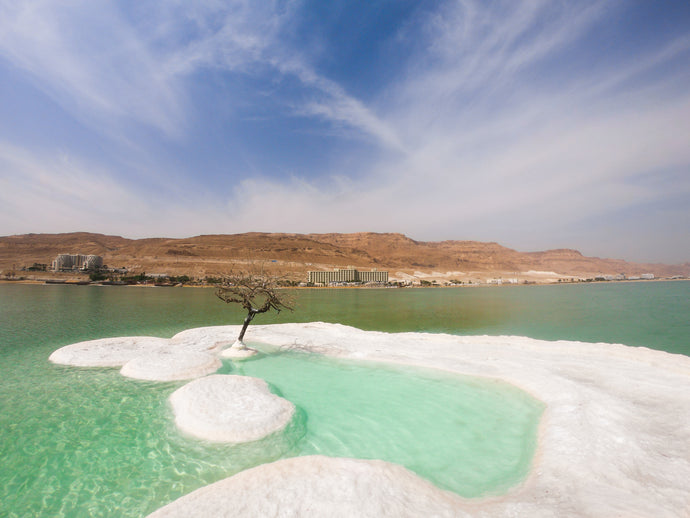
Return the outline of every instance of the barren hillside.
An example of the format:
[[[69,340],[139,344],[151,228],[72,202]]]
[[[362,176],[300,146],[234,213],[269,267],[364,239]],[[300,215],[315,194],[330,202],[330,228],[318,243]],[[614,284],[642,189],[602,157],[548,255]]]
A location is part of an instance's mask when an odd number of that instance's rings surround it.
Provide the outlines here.
[[[287,274],[296,279],[305,279],[307,271],[352,266],[362,269],[373,268],[390,271],[391,277],[409,275],[449,278],[507,276],[527,277],[530,270],[537,278],[540,272],[553,272],[559,276],[636,275],[652,273],[659,277],[678,275],[690,276],[690,264],[672,266],[628,263],[622,260],[585,257],[577,251],[565,249],[523,253],[492,243],[467,241],[418,242],[400,234],[389,233],[315,234],[251,233],[229,235],[205,235],[181,239],[156,238],[132,240],[116,236],[86,233],[34,234],[0,237],[0,269],[4,272],[30,266],[34,263],[50,264],[59,252],[103,255],[104,263],[112,267],[124,267],[135,273],[166,273],[172,275],[189,275],[195,277],[216,276],[241,267],[251,261],[258,260],[277,273]]]

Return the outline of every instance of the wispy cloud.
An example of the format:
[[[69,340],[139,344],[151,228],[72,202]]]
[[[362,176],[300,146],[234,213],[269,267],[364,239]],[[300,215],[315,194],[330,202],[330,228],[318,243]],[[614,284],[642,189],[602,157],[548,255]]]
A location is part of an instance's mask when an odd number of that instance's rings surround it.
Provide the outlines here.
[[[64,151],[47,152],[42,154],[0,141],[0,221],[4,227],[13,229],[12,233],[85,231],[116,234],[136,238],[159,236],[200,234],[200,222],[218,222],[215,228],[212,224],[207,227],[222,233],[228,215],[194,195],[160,187],[155,192],[144,188],[135,180],[128,182],[119,174],[98,163],[88,161]],[[156,192],[163,196],[155,196]]]
[[[392,126],[361,101],[349,95],[336,83],[317,74],[303,62],[298,60],[283,62],[277,61],[273,63],[281,73],[294,75],[307,87],[314,89],[315,93],[310,100],[294,107],[296,114],[306,116],[315,116],[337,124],[344,124],[349,128],[358,130],[363,136],[375,138],[380,145],[398,151],[405,151],[398,135]]]
[[[91,229],[107,221],[115,222],[124,220],[131,225],[142,214],[148,212],[145,200],[137,197],[119,179],[114,177],[97,164],[85,163],[65,152],[57,152],[44,156],[0,141],[0,217],[4,224],[16,229],[16,232],[32,232],[37,227],[47,232],[60,230],[66,228]]]
[[[572,245],[600,255],[616,255],[592,224],[633,237],[636,225],[652,235],[644,214],[652,206],[655,225],[674,220],[684,199],[690,206],[690,130],[686,122],[690,117],[690,39],[677,31],[634,42],[611,32],[622,28],[626,10],[637,8],[624,2],[589,2],[445,0],[408,21],[380,48],[398,51],[379,58],[391,73],[353,94],[346,83],[327,73],[306,42],[300,22],[309,4],[297,0],[258,2],[248,0],[185,2],[175,0],[126,4],[37,0],[0,3],[0,65],[12,66],[89,129],[126,146],[102,144],[117,160],[87,159],[76,150],[37,149],[32,142],[14,142],[5,130],[0,155],[4,227],[15,228],[33,205],[60,212],[65,228],[90,206],[103,220],[145,220],[151,233],[165,234],[165,227],[190,234],[255,230],[317,231],[403,231],[418,239],[469,238],[498,241],[522,249]],[[269,140],[258,144],[242,134],[247,120],[260,120],[269,131],[278,127],[330,142],[330,154],[319,165],[268,170],[262,155],[272,156],[271,164],[306,151]],[[227,167],[227,178],[205,181],[205,165],[224,170],[228,153],[212,156],[226,146],[245,158]],[[141,194],[131,179],[150,174],[148,185],[169,198]],[[244,109],[242,122],[223,112],[223,103],[233,101]],[[112,192],[115,202],[94,204],[100,188]],[[197,99],[198,92],[212,92],[212,99]],[[122,225],[136,230],[134,221]],[[209,134],[192,135],[201,128]]]
[[[180,3],[175,1],[141,4],[138,11],[125,16],[116,4],[96,4],[87,1],[57,2],[49,0],[34,0],[20,3],[5,2],[0,20],[0,55],[35,79],[35,84],[87,124],[106,132],[114,125],[119,133],[131,122],[145,124],[173,137],[178,136],[185,126],[190,101],[184,86],[194,75],[206,69],[251,76],[271,70],[275,74],[294,77],[314,93],[302,104],[292,100],[285,106],[297,116],[315,117],[354,129],[380,140],[383,145],[398,146],[394,132],[367,107],[344,91],[342,87],[317,73],[310,65],[300,49],[286,45],[283,37],[297,4],[292,2],[253,2],[245,1]]]
[[[92,127],[100,127],[108,131],[111,125],[121,126],[132,121],[147,124],[169,134],[174,134],[180,122],[182,109],[180,96],[175,84],[158,67],[158,57],[145,43],[140,34],[136,33],[113,4],[78,1],[64,3],[38,0],[26,2],[5,2],[0,20],[0,56],[28,74],[36,86],[44,91],[70,112]]]

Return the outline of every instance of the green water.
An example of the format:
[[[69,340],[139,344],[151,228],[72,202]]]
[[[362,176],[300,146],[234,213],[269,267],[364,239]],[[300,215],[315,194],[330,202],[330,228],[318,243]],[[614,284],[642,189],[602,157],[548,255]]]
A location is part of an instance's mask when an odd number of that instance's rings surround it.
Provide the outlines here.
[[[527,474],[536,443],[536,432],[543,405],[515,387],[495,381],[488,381],[411,368],[391,368],[384,365],[363,368],[361,363],[333,361],[309,355],[292,353],[241,363],[238,373],[259,377],[280,388],[280,393],[295,404],[308,416],[305,436],[299,446],[301,455],[315,454],[385,460],[403,465],[442,487],[471,497],[504,491]]]
[[[77,369],[51,365],[46,359],[55,348],[81,340],[112,336],[135,335],[170,336],[186,328],[241,322],[241,313],[215,299],[209,290],[198,289],[1,285],[0,293],[0,516],[140,516],[183,494],[251,466],[283,457],[316,453],[388,460],[402,464],[441,486],[469,497],[504,490],[524,476],[532,454],[540,405],[512,387],[428,372],[364,366],[296,355],[267,356],[239,367],[228,362],[222,372],[240,372],[263,377],[299,407],[298,417],[284,434],[242,448],[209,444],[181,436],[174,427],[166,398],[182,383],[149,383],[125,379],[112,369]],[[482,289],[376,290],[299,290],[297,312],[257,318],[256,323],[323,320],[385,331],[423,331],[477,334],[514,334],[550,339],[620,342],[689,354],[690,282]]]
[[[298,301],[306,312],[293,314],[293,321],[318,320],[343,323],[364,329],[394,332],[419,331],[471,335],[516,335],[548,340],[572,340],[590,342],[622,343],[690,355],[690,281],[670,282],[600,283],[591,284],[470,288],[386,289],[378,290],[307,290],[300,292]]]

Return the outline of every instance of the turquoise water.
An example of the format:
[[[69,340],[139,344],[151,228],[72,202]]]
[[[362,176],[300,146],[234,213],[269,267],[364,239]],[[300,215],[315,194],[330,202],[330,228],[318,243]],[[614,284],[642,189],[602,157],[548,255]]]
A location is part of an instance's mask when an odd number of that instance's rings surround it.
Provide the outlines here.
[[[299,303],[307,311],[294,313],[294,321],[320,320],[347,324],[363,329],[395,332],[420,331],[470,335],[516,335],[548,340],[572,340],[590,342],[622,343],[690,355],[690,281],[667,282],[595,283],[591,284],[470,288],[387,289],[379,290],[308,290],[300,292]]]
[[[469,496],[504,490],[523,476],[532,455],[539,404],[513,388],[424,371],[404,371],[377,366],[373,371],[355,364],[331,362],[307,356],[270,356],[238,366],[228,363],[223,372],[242,372],[263,377],[298,405],[299,417],[284,435],[242,448],[208,444],[181,436],[173,425],[166,399],[181,383],[149,383],[125,379],[111,369],[75,369],[51,365],[46,358],[57,347],[85,339],[139,334],[168,337],[186,328],[241,322],[242,314],[200,289],[1,285],[0,295],[0,516],[141,516],[182,494],[251,466],[286,456],[318,453],[390,460],[404,465],[441,486]],[[323,320],[386,331],[428,331],[473,334],[517,334],[540,338],[619,342],[689,354],[690,283],[675,282],[479,289],[361,290],[299,290],[297,312],[257,318],[256,323]]]
[[[542,404],[511,385],[415,368],[393,368],[383,365],[362,367],[362,363],[334,361],[305,354],[293,353],[267,357],[238,364],[238,373],[262,378],[280,389],[280,393],[299,407],[307,417],[306,435],[299,444],[299,455],[314,454],[384,460],[403,465],[444,488],[469,498],[504,491],[526,475],[535,449],[538,420],[543,410]]]

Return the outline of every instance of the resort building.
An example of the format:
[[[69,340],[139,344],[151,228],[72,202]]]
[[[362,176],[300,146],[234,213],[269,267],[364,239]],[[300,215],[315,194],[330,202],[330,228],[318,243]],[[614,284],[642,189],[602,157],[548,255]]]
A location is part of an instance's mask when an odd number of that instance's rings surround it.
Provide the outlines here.
[[[101,256],[93,255],[71,254],[59,254],[52,263],[52,271],[77,270],[77,269],[88,270],[93,270],[101,268],[103,265],[103,260]]]
[[[350,268],[345,269],[336,269],[333,271],[308,271],[308,282],[315,284],[325,284],[323,285],[342,283],[388,283],[388,272],[375,270],[367,271],[361,271]]]

